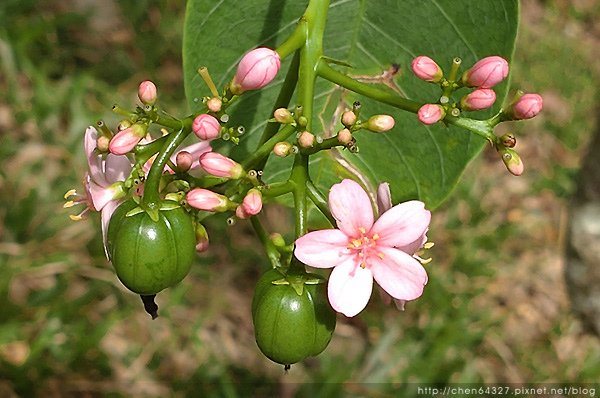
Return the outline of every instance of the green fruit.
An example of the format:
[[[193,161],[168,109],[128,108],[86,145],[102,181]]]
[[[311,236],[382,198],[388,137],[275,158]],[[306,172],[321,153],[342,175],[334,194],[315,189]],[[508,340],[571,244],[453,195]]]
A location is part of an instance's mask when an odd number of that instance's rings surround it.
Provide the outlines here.
[[[328,303],[326,292],[326,284],[323,278],[315,274],[285,275],[274,269],[267,272],[261,277],[256,286],[252,304],[252,312],[256,341],[263,354],[273,361],[287,366],[300,361],[308,357],[318,355],[327,347],[334,331],[336,322],[336,315]]]
[[[138,206],[132,199],[120,205],[113,214],[109,224],[107,236],[107,248],[110,259],[120,280],[129,290],[141,295],[152,295],[181,281],[187,274],[195,257],[195,235],[191,217],[183,208],[174,206],[175,202],[163,202],[164,207],[170,210],[158,210],[158,221],[153,221],[148,213],[142,211],[128,217],[127,213]]]

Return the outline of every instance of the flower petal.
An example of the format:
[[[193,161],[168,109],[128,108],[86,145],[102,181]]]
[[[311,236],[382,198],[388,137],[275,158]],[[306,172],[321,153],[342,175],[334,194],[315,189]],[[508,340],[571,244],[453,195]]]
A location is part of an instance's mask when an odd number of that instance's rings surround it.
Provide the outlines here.
[[[378,186],[377,197],[377,204],[380,216],[381,215],[392,207],[391,191],[390,193],[389,183],[383,182]]]
[[[345,261],[349,255],[349,251],[347,248],[348,238],[342,231],[335,229],[327,229],[310,232],[301,237],[296,240],[294,253],[297,259],[310,266],[318,268],[331,268]]]
[[[182,148],[178,151],[185,151],[189,152],[192,156],[194,160],[190,168],[192,170],[200,167],[199,161],[199,157],[204,153],[212,151],[212,148],[209,141],[201,141]],[[171,161],[176,165],[176,159],[177,153],[171,156]]]
[[[420,249],[422,248],[427,241],[427,237],[426,234],[428,230],[429,229],[426,229],[421,236],[420,236],[415,240],[414,241],[402,246],[397,246],[397,248],[408,254],[413,255]]]
[[[393,248],[380,248],[384,258],[375,257],[370,259],[370,266],[373,276],[379,285],[389,294],[394,298],[402,300],[413,300],[421,296],[424,287],[427,282],[427,274],[424,268],[416,259],[400,250]]]
[[[112,184],[118,181],[125,181],[129,175],[132,169],[131,161],[125,156],[119,156],[111,154],[108,154],[106,158],[105,165],[105,177],[108,184]]]
[[[370,269],[359,267],[354,258],[350,258],[334,268],[329,278],[328,289],[328,295],[330,303],[335,311],[343,313],[346,317],[353,317],[362,311],[366,306],[371,296],[373,284],[373,275]]]
[[[427,210],[425,210],[424,203],[419,201],[408,201],[395,206],[381,215],[372,228],[371,233],[379,235],[378,245],[397,247],[407,245],[415,241],[424,234],[428,227],[431,217],[431,213]]]
[[[369,231],[373,224],[373,210],[370,198],[361,186],[353,180],[345,179],[340,183],[333,185],[329,194],[329,207],[334,218],[336,219],[338,228],[350,237],[360,237],[359,227]]]

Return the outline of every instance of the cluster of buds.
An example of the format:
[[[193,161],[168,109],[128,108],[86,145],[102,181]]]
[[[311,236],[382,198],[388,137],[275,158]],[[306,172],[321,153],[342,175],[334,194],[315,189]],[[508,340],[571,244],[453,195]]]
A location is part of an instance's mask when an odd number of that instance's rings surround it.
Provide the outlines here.
[[[437,103],[428,103],[421,106],[417,113],[418,118],[423,124],[431,125],[443,120],[449,114],[455,117],[459,116],[462,111],[478,111],[490,108],[496,102],[496,94],[493,88],[508,76],[509,68],[508,62],[500,56],[488,56],[478,61],[459,77],[458,72],[461,62],[458,58],[454,58],[450,72],[446,78],[438,63],[426,56],[419,56],[413,60],[411,66],[414,73],[419,79],[439,85],[443,92]],[[489,121],[493,127],[500,121],[529,119],[534,117],[542,110],[543,104],[542,98],[539,94],[518,92],[511,102]],[[512,145],[507,145],[503,138],[490,139],[510,172],[515,175],[520,175],[523,171],[523,164],[520,158],[513,148],[516,142],[513,135]],[[469,88],[473,90],[465,95],[457,102],[451,103],[451,94],[456,90],[461,88]]]

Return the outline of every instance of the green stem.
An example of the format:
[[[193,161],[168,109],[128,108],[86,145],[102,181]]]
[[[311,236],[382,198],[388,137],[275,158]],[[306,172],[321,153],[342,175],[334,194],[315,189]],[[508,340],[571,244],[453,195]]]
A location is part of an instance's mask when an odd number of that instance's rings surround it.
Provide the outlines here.
[[[295,211],[295,225],[296,223],[295,234],[296,238],[299,238],[307,232],[307,203],[306,199],[308,175],[308,156],[301,154],[297,154],[294,161],[290,178],[294,185],[293,195]]]
[[[277,268],[281,267],[280,254],[277,248],[272,241],[264,228],[257,217],[255,216],[249,218],[255,231],[262,243],[265,249],[267,256],[271,263],[273,268]]]
[[[145,184],[142,202],[143,207],[150,209],[156,209],[160,200],[159,190],[160,180],[165,166],[175,150],[191,132],[191,123],[186,119],[181,121],[179,126],[180,130],[176,132],[172,132],[168,137],[157,157],[154,161],[150,170]]]
[[[328,220],[332,226],[336,226],[336,220],[332,215],[329,209],[327,200],[310,179],[307,182],[307,192],[308,196],[311,200],[321,212]]]
[[[292,192],[294,188],[294,184],[290,181],[285,181],[281,182],[277,182],[270,184],[260,190],[264,198],[272,198],[276,197]]]
[[[306,148],[300,148],[300,152],[307,155],[313,154],[320,151],[330,149],[339,146],[345,146],[340,143],[337,136],[336,136],[325,139],[320,143],[315,143],[312,147]]]
[[[249,170],[253,169],[269,155],[273,149],[274,145],[279,142],[284,141],[291,135],[295,132],[295,128],[291,125],[287,125],[282,128],[274,135],[258,148],[250,157],[245,160],[242,164],[245,170]]]

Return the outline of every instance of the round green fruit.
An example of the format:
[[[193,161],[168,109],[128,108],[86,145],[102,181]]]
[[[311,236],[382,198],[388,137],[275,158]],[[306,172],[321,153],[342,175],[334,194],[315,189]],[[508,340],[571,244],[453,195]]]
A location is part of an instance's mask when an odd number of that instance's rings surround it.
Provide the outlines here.
[[[108,229],[107,238],[107,250],[111,261],[121,282],[130,290],[141,295],[152,295],[181,281],[187,274],[195,257],[195,236],[192,219],[188,213],[181,207],[175,207],[177,203],[163,202],[169,210],[158,210],[158,221],[153,221],[147,212],[143,211],[126,217],[127,213],[138,206],[132,199],[123,203],[116,209],[111,218]]]
[[[330,341],[336,324],[336,315],[327,300],[325,280],[320,276],[315,274],[285,275],[274,269],[267,272],[261,277],[256,286],[252,304],[252,312],[256,341],[263,354],[273,361],[287,366],[300,361],[308,357],[318,355],[326,348]]]

